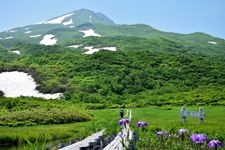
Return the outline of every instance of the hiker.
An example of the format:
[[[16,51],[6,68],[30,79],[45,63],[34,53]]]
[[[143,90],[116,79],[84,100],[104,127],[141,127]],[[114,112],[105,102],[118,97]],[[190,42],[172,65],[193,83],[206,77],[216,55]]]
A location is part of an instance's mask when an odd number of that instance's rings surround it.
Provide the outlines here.
[[[203,108],[199,108],[199,113],[200,123],[204,123],[205,113],[203,110]]]
[[[182,121],[185,125],[186,121],[186,107],[184,106],[182,106],[181,111],[180,113],[182,118]]]
[[[121,107],[120,113],[120,117],[123,118],[124,116],[124,111]]]

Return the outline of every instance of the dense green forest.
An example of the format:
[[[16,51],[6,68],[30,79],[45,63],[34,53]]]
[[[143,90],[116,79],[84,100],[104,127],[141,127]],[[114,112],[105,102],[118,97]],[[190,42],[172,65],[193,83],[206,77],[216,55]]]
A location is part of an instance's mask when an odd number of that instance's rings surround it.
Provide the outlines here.
[[[0,72],[17,70],[26,72],[32,75],[39,85],[37,89],[42,92],[47,93],[51,93],[60,92],[64,93],[63,99],[77,103],[86,103],[92,108],[120,107],[122,104],[131,107],[141,107],[151,105],[166,105],[171,104],[175,105],[190,104],[199,104],[224,105],[225,94],[224,90],[225,84],[224,56],[209,53],[200,47],[198,51],[194,48],[177,42],[162,38],[149,39],[134,37],[118,37],[98,38],[95,37],[65,42],[61,45],[55,46],[49,46],[17,44],[14,48],[20,49],[22,55],[16,56],[8,52],[2,48],[0,55],[3,58],[0,62]],[[116,46],[119,50],[115,52],[103,50],[97,53],[90,55],[81,54],[84,46],[93,46],[97,47],[108,46]],[[72,44],[83,44],[78,49],[64,47]]]

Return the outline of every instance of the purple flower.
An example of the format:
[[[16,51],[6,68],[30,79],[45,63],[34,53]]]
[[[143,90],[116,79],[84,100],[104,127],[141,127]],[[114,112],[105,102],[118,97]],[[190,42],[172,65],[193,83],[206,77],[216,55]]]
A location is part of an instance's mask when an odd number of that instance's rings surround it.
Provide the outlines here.
[[[120,126],[124,125],[125,127],[128,123],[129,124],[130,121],[127,119],[120,119],[118,123]]]
[[[158,138],[163,138],[163,137],[167,139],[169,135],[168,136],[168,132],[164,131],[158,131],[156,134]]]
[[[148,123],[143,121],[138,121],[140,122],[136,122],[138,123],[136,124],[138,128],[144,129],[145,128],[148,126]]]
[[[178,130],[178,134],[181,136],[184,134],[190,132],[186,129],[181,128],[181,129]]]
[[[197,144],[201,144],[205,142],[207,139],[206,135],[204,134],[192,134],[190,137],[194,143],[195,142]]]
[[[211,140],[208,144],[209,149],[210,148],[214,148],[223,147],[222,141],[221,143],[219,140]]]
[[[186,134],[184,133],[188,133],[190,132],[186,129],[181,128],[181,129],[178,130],[178,134],[180,138],[181,137],[182,142],[183,141],[185,137]]]

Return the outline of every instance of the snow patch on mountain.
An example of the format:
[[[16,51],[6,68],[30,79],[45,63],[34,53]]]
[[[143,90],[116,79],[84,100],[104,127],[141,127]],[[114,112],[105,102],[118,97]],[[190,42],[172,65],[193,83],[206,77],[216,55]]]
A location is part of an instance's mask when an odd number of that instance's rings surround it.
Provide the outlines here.
[[[216,45],[218,43],[213,41],[208,41],[208,43]]]
[[[73,20],[71,18],[69,21],[65,22],[63,22],[63,25],[69,25],[73,24]]]
[[[40,22],[34,24],[43,24],[47,21],[42,21]]]
[[[82,53],[85,54],[92,54],[99,51],[100,50],[104,50],[115,51],[118,49],[115,47],[106,47],[98,48],[94,48],[94,46],[88,46],[83,48],[89,51]]]
[[[15,37],[11,36],[9,37],[4,38],[7,40],[9,39],[13,39]]]
[[[13,50],[15,51],[10,51],[19,55],[21,54],[19,50]]]
[[[92,22],[92,16],[89,16],[89,22]]]
[[[63,16],[50,20],[46,22],[43,23],[45,24],[61,24],[63,21],[64,20],[68,17],[72,16],[74,13],[70,13],[68,14],[67,14]]]
[[[92,54],[99,51],[99,49],[95,48],[92,46],[87,46],[89,47],[85,47],[83,48],[89,51],[85,52],[83,53],[85,54]]]
[[[116,51],[118,49],[115,47],[102,47],[104,48],[99,48],[102,49],[112,51]]]
[[[10,30],[12,31],[8,31],[11,33],[17,32],[17,30]]]
[[[83,45],[72,45],[67,47],[73,48],[77,48]]]
[[[32,31],[25,31],[27,32],[23,32],[26,34],[32,33]]]
[[[76,26],[69,26],[69,28],[74,28]]]
[[[57,40],[55,37],[55,35],[51,34],[46,34],[40,42],[40,44],[45,45],[52,45],[56,44]]]
[[[80,30],[78,31],[84,33],[84,36],[83,37],[95,36],[99,37],[102,35],[95,33],[96,32],[92,29],[87,29],[89,30]]]
[[[26,28],[25,29],[25,30],[29,30],[31,28],[28,27]]]
[[[31,35],[28,37],[33,38],[40,37],[41,35],[42,34],[38,34],[36,35]]]
[[[0,90],[4,92],[4,96],[9,97],[18,97],[22,95],[23,96],[29,96],[40,97],[48,99],[55,99],[60,97],[61,93],[49,94],[43,94],[39,92],[35,89],[37,85],[32,76],[27,74],[27,73],[15,71],[11,72],[6,72],[0,73]]]

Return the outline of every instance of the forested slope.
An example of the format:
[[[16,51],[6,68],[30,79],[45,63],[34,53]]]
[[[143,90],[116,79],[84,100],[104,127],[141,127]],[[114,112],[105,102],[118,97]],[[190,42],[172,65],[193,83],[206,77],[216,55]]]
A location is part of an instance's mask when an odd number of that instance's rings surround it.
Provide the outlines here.
[[[162,105],[169,104],[180,105],[184,103],[191,104],[209,104],[224,105],[225,92],[220,91],[224,91],[225,83],[225,73],[224,66],[225,64],[223,54],[219,57],[215,55],[196,53],[181,43],[161,38],[150,39],[130,37],[118,37],[116,38],[86,38],[82,40],[69,41],[63,45],[55,46],[26,45],[22,44],[15,46],[20,49],[23,55],[11,58],[11,56],[6,59],[1,61],[0,66],[1,71],[17,70],[27,72],[33,75],[39,85],[37,89],[43,92],[64,92],[64,99],[77,102],[91,103],[97,107],[116,107],[122,104],[133,106]],[[79,54],[84,51],[82,47],[77,49],[64,47],[71,44],[82,44],[83,47],[93,45],[97,47],[108,46],[115,46],[119,49],[115,52],[107,51],[102,51],[89,55]]]

